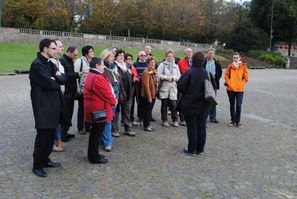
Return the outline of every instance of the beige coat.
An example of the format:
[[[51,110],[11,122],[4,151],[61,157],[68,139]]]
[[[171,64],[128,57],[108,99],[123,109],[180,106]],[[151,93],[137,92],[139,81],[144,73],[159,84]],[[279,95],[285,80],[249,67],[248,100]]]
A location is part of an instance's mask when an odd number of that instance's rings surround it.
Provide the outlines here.
[[[177,82],[179,79],[181,75],[180,76],[180,71],[178,65],[174,64],[171,70],[170,67],[167,63],[169,62],[163,61],[158,67],[157,71],[160,78],[161,84],[160,90],[159,91],[159,95],[160,99],[164,99],[168,98],[171,100],[177,100]],[[168,76],[173,76],[173,81],[169,81],[167,80]]]

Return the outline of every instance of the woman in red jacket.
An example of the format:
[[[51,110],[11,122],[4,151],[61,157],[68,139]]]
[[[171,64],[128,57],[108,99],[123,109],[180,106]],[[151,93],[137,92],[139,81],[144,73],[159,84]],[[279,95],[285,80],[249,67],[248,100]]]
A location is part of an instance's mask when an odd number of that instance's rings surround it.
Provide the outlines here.
[[[84,86],[84,116],[85,122],[88,122],[92,124],[91,130],[89,138],[88,153],[88,158],[91,163],[97,163],[101,164],[109,162],[104,156],[98,153],[99,149],[99,142],[103,132],[105,125],[105,121],[111,121],[113,117],[112,107],[117,105],[117,101],[115,96],[113,93],[112,87],[108,80],[106,76],[103,75],[104,69],[103,59],[97,57],[93,57],[90,63],[90,70],[86,78]],[[101,111],[106,109],[106,118],[102,120],[98,121],[94,121],[91,116],[93,111]]]

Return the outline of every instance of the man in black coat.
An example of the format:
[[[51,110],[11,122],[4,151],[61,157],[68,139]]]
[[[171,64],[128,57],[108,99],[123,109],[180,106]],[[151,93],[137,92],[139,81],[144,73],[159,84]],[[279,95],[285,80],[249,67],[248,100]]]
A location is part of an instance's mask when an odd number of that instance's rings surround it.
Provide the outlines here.
[[[220,79],[222,75],[222,69],[221,65],[218,61],[214,59],[215,51],[215,49],[214,48],[210,48],[208,51],[208,56],[205,60],[203,64],[203,66],[210,74],[211,80],[213,87],[217,94],[217,90],[219,90],[220,84]],[[210,105],[209,113],[210,121],[210,122],[217,123],[218,123],[218,120],[216,118],[216,105]]]
[[[54,40],[46,39],[40,40],[39,48],[40,52],[38,52],[37,57],[31,64],[29,76],[31,88],[31,98],[35,123],[35,127],[37,131],[34,148],[33,159],[33,173],[40,177],[46,177],[47,173],[44,171],[44,167],[60,167],[62,164],[53,162],[48,158],[52,151],[53,141],[54,143],[55,129],[59,124],[61,117],[61,96],[60,84],[63,84],[63,77],[56,67],[49,59],[54,57],[56,53],[56,44]]]
[[[75,72],[74,69],[74,62],[79,53],[78,49],[73,46],[69,46],[65,55],[64,53],[63,55],[60,59],[61,64],[63,65],[65,70],[65,74],[67,78],[67,80],[65,84],[65,89],[64,98],[68,109],[68,113],[71,121],[73,113],[75,99],[78,93],[77,86],[77,79],[82,76],[83,72]],[[71,126],[67,126],[63,125],[62,128],[62,141],[65,142],[69,141],[69,138],[72,138],[76,136],[73,134],[69,134],[68,131],[70,127]]]

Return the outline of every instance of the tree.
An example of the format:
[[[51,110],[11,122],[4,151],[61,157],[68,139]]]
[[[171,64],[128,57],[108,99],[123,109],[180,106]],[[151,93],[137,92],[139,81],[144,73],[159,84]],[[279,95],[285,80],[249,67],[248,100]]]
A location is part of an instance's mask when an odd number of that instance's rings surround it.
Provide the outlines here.
[[[281,41],[286,41],[289,45],[288,54],[290,54],[291,45],[295,38],[297,38],[297,0],[274,0],[275,2],[274,6],[273,27],[273,37],[274,43]],[[258,27],[262,28],[265,32],[269,34],[270,32],[271,14],[272,0],[261,0],[263,1],[256,0],[252,0],[251,5],[251,10],[250,15],[253,21]]]
[[[47,3],[42,0],[34,0],[36,1],[30,0],[4,0],[3,11],[4,9],[3,14],[4,18],[3,20],[4,26],[16,27],[29,28],[39,28],[38,20],[40,20],[43,16],[47,14]]]
[[[238,25],[231,33],[229,42],[227,43],[227,47],[240,52],[245,52],[252,49],[262,50],[266,48],[267,46],[268,41],[268,37],[266,33],[261,29],[255,26],[252,22],[246,21],[239,23]]]

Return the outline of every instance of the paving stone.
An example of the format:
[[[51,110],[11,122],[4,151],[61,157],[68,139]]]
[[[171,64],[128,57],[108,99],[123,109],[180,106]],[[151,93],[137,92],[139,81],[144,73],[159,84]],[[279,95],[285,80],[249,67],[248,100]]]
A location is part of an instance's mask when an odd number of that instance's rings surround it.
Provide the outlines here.
[[[107,165],[95,165],[88,162],[86,156],[87,152],[88,136],[78,134],[75,126],[70,129],[70,133],[76,133],[76,138],[67,143],[63,143],[66,152],[60,153],[52,153],[51,159],[62,163],[62,168],[52,169],[46,169],[49,176],[45,178],[38,178],[31,173],[33,147],[35,136],[34,122],[30,97],[30,89],[28,75],[6,76],[0,76],[0,126],[0,198],[124,198],[237,198],[297,198],[297,110],[296,106],[297,96],[297,70],[250,70],[250,81],[247,85],[242,108],[242,122],[244,126],[242,129],[227,127],[230,118],[229,113],[229,103],[224,87],[219,91],[217,112],[219,124],[208,123],[205,153],[196,157],[191,157],[183,155],[182,148],[187,145],[186,127],[166,128],[161,126],[160,117],[160,101],[156,102],[153,114],[157,121],[151,124],[157,131],[150,133],[143,131],[141,127],[135,127],[136,137],[129,137],[122,134],[120,138],[114,139],[114,145],[111,153],[99,152],[106,155],[109,160]],[[76,110],[72,120],[76,125]]]

